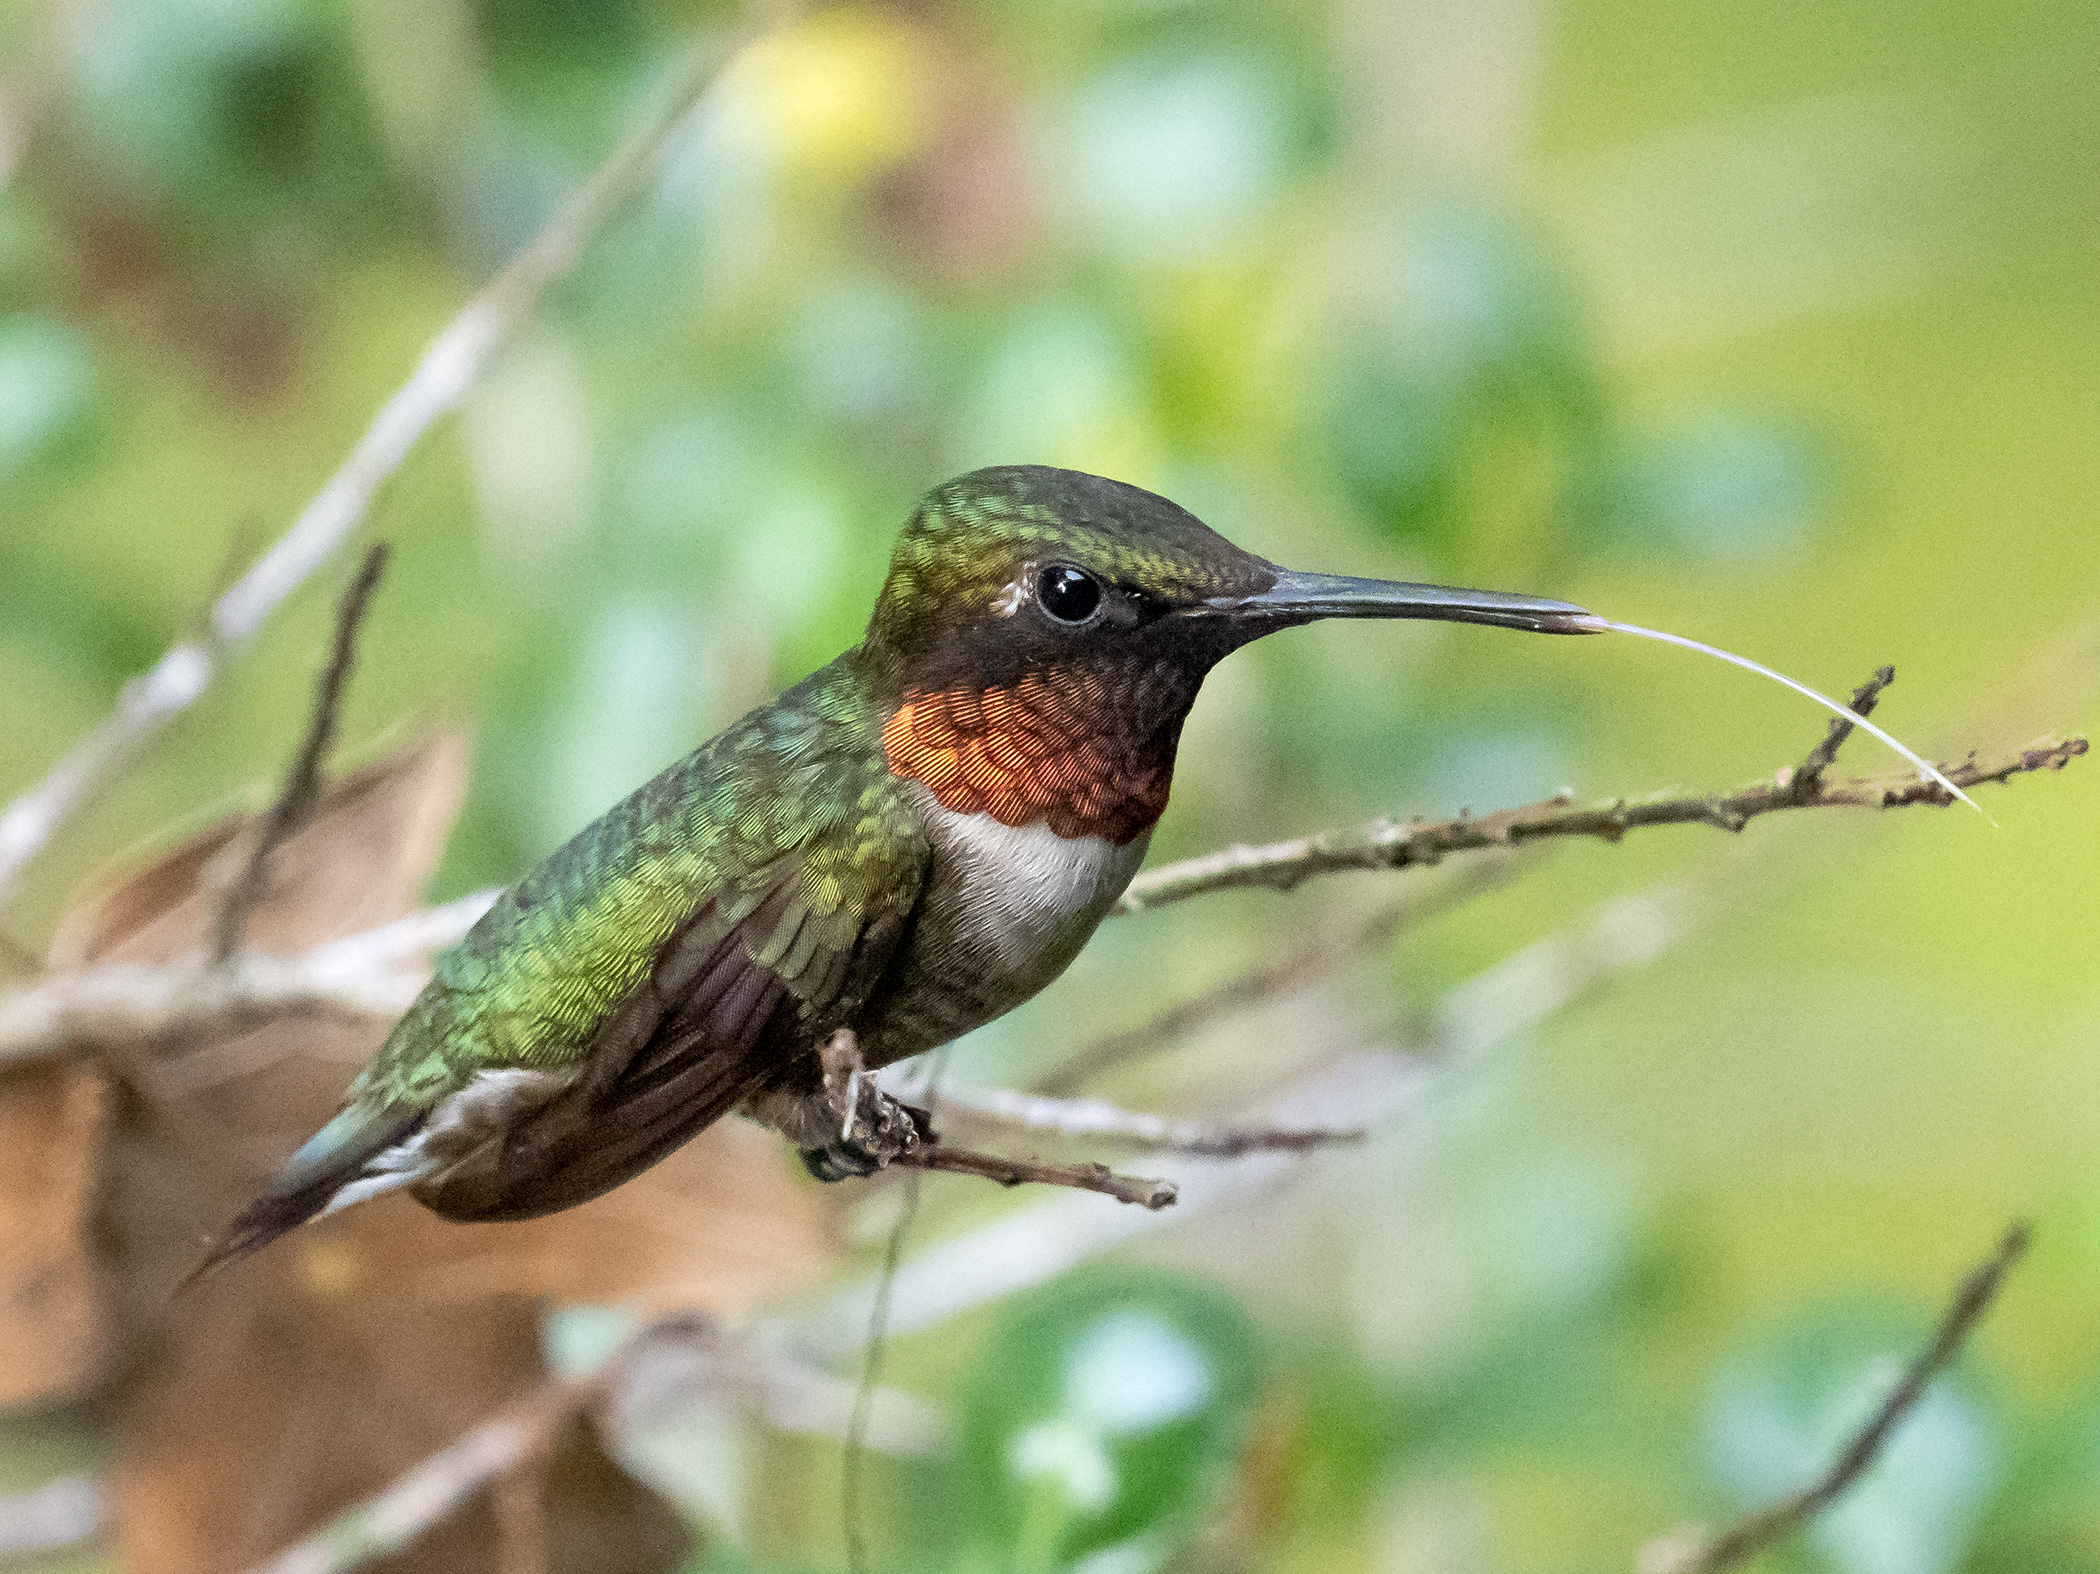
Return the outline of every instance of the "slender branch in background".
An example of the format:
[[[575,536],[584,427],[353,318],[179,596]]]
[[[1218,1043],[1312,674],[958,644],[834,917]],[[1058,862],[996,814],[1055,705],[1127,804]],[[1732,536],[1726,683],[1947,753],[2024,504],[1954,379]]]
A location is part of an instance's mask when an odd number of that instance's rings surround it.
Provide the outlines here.
[[[244,954],[211,979],[199,979],[195,958],[156,968],[111,963],[53,977],[0,998],[0,1065],[65,1053],[85,1043],[129,1039],[236,1013],[320,1007],[394,1015],[412,1000],[423,980],[397,964],[460,939],[501,892],[488,890],[378,929],[337,940],[294,959]],[[1598,810],[1572,810],[1558,801],[1474,818],[1402,827],[1386,822],[1264,848],[1236,847],[1141,874],[1123,911],[1143,910],[1215,891],[1253,885],[1288,888],[1305,878],[1338,870],[1418,867],[1448,850],[1490,849],[1548,834],[1588,834],[1613,840],[1635,825],[1713,820],[1716,805],[1749,815],[1781,808],[1943,803],[1943,790],[1910,777],[1814,786],[1812,796],[1781,803],[1799,773],[1789,770],[1782,778],[1724,799],[1679,799]],[[1183,1009],[1174,1008],[1136,1034],[1118,1036],[1080,1054],[1086,1073],[1293,981],[1279,968],[1234,981]],[[1948,773],[1964,787],[2030,772],[2060,769],[2088,748],[2080,736],[1954,767]],[[1038,1085],[1046,1090],[1068,1088],[1082,1073],[1060,1067]]]
[[[243,951],[222,968],[210,968],[197,953],[164,966],[109,963],[56,975],[0,998],[0,1067],[62,1054],[87,1045],[133,1041],[227,1017],[317,1008],[390,1017],[405,1009],[422,986],[428,971],[405,966],[458,941],[501,894],[491,888],[373,929],[335,940],[292,958]]]
[[[1174,1044],[1214,1022],[1286,995],[1342,970],[1378,948],[1402,929],[1431,920],[1502,882],[1510,872],[1510,860],[1492,858],[1378,914],[1341,939],[1321,938],[1168,1007],[1143,1024],[1099,1037],[1035,1080],[1034,1091],[1051,1096],[1068,1095],[1101,1070],[1126,1064]]]
[[[626,1435],[661,1394],[697,1384],[711,1395],[756,1407],[775,1427],[818,1435],[842,1436],[847,1422],[841,1382],[805,1367],[727,1344],[712,1323],[691,1313],[673,1313],[638,1327],[587,1373],[548,1382],[403,1473],[381,1492],[338,1515],[319,1530],[258,1566],[251,1574],[341,1574],[404,1549],[474,1498],[537,1458],[572,1417],[593,1409],[610,1437]],[[877,1447],[900,1452],[925,1453],[938,1441],[933,1423],[917,1403],[886,1389],[877,1395],[886,1413],[872,1432]]]
[[[305,736],[273,804],[248,830],[249,852],[239,871],[228,884],[212,925],[209,952],[214,965],[224,965],[240,947],[248,918],[267,892],[269,857],[310,817],[320,798],[323,765],[337,729],[342,698],[355,659],[357,635],[389,556],[386,542],[373,542],[339,603],[330,655],[317,681],[316,695]]]
[[[288,530],[214,605],[205,632],[170,648],[152,668],[123,686],[115,710],[59,760],[44,779],[0,811],[0,904],[24,868],[61,826],[111,783],[143,746],[202,696],[225,661],[249,643],[276,609],[336,553],[364,520],[379,492],[436,422],[456,408],[477,379],[537,307],[550,285],[570,271],[588,242],[654,172],[667,141],[725,62],[774,16],[769,8],[728,35],[689,51],[656,101],[604,163],[558,210],[531,242],[434,338],[408,380],[386,401],[346,459]]]
[[[1249,886],[1289,890],[1308,877],[1345,870],[1393,870],[1435,864],[1450,853],[1507,847],[1550,837],[1592,837],[1615,843],[1631,829],[1658,825],[1703,824],[1738,832],[1753,818],[1782,810],[1837,807],[1896,808],[1951,803],[1945,788],[1914,776],[1867,778],[1832,784],[1823,779],[1820,766],[1803,782],[1803,772],[1792,768],[1731,794],[1578,807],[1565,795],[1528,806],[1438,822],[1377,820],[1359,828],[1257,847],[1239,846],[1141,873],[1120,901],[1118,912],[1147,910],[1218,890]],[[2059,769],[2088,750],[2087,740],[2047,738],[2018,751],[1969,759],[1945,769],[1949,778],[1964,789],[2030,772]]]
[[[1305,1153],[1317,1148],[1359,1141],[1366,1135],[1361,1129],[1214,1126],[1124,1109],[1101,1100],[1051,1098],[999,1089],[949,1090],[946,1106],[972,1117],[1035,1132],[1047,1132],[1070,1138],[1110,1138],[1136,1143],[1151,1149],[1212,1158],[1233,1158],[1260,1152]]]
[[[89,1540],[101,1530],[106,1509],[101,1484],[89,1475],[73,1475],[52,1480],[31,1491],[0,1497],[0,1560],[40,1558]]]
[[[1919,1352],[1880,1405],[1813,1482],[1780,1501],[1750,1515],[1710,1540],[1695,1532],[1680,1533],[1651,1542],[1636,1561],[1640,1574],[1715,1574],[1744,1562],[1774,1543],[1797,1532],[1846,1493],[1874,1463],[1896,1429],[1913,1410],[1935,1378],[1950,1365],[1999,1292],[2008,1273],[2028,1248],[2031,1232],[2024,1222],[2009,1227],[1992,1256],[1965,1277],[1926,1347]]]
[[[1587,993],[1650,962],[1703,926],[1726,898],[1740,897],[1745,886],[1738,869],[1712,890],[1678,883],[1603,903],[1581,922],[1526,947],[1450,991],[1430,1016],[1428,1029],[1419,1041],[1363,1049],[1319,1069],[1265,1103],[1246,1123],[1282,1129],[1359,1127],[1376,1134],[1415,1107],[1436,1074],[1474,1066]],[[920,1252],[901,1265],[892,1294],[889,1328],[897,1337],[924,1330],[952,1316],[1037,1284],[1155,1227],[1246,1198],[1299,1172],[1303,1156],[1271,1150],[1233,1159],[1188,1158],[1177,1170],[1178,1202],[1171,1212],[1103,1208],[1084,1197],[1061,1198],[1020,1210]],[[769,1337],[821,1364],[845,1359],[855,1350],[876,1286],[872,1279],[841,1288],[820,1300],[778,1313],[769,1323]]]
[[[483,1490],[544,1450],[563,1424],[601,1394],[612,1378],[617,1356],[590,1376],[554,1383],[509,1406],[396,1479],[378,1495],[336,1516],[320,1531],[258,1566],[253,1574],[338,1574],[403,1550]]]

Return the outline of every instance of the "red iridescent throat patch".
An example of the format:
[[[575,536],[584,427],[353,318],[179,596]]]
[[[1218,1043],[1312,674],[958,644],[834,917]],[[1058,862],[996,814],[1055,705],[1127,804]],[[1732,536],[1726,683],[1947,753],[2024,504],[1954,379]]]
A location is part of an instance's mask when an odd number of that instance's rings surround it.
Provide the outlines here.
[[[1114,725],[1121,710],[1098,677],[1082,671],[1056,675],[1028,674],[1011,687],[914,692],[907,696],[883,729],[883,745],[892,772],[923,783],[944,807],[961,814],[985,813],[1013,828],[1041,822],[1062,838],[1096,836],[1124,845],[1151,827],[1164,810],[1171,785],[1174,733],[1140,737]]]

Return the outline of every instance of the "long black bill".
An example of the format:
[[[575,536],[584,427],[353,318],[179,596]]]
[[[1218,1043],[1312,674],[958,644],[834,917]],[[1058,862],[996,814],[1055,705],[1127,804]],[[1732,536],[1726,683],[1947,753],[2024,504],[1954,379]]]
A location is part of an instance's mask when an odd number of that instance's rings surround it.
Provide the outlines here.
[[[1395,582],[1283,570],[1269,590],[1250,596],[1216,598],[1190,610],[1260,626],[1264,630],[1340,617],[1460,621],[1542,633],[1584,634],[1606,632],[1607,621],[1577,605],[1543,598],[1413,583]]]

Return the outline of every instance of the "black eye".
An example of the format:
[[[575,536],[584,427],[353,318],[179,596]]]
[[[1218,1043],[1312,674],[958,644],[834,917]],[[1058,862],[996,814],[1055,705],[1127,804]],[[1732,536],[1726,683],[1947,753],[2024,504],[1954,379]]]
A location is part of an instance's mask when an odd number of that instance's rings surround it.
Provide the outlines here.
[[[1084,623],[1099,607],[1101,596],[1099,585],[1090,575],[1072,566],[1060,565],[1042,569],[1037,582],[1038,600],[1048,614],[1059,621],[1073,624]]]

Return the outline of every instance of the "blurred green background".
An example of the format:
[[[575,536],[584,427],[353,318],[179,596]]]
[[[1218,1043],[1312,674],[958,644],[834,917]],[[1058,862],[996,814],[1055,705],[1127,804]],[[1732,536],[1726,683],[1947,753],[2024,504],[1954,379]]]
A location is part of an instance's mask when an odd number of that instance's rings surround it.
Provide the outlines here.
[[[382,499],[369,529],[395,543],[345,717],[352,758],[417,722],[471,727],[475,781],[437,895],[509,879],[661,765],[858,636],[898,523],[933,482],[986,462],[1070,464],[1166,492],[1246,547],[1294,566],[1543,592],[1748,652],[1833,692],[1896,664],[1883,722],[1919,747],[2002,747],[2100,716],[2100,9],[2087,0],[1392,1],[956,0],[830,8],[765,43],[722,84],[656,184]],[[1319,1163],[1283,1195],[1160,1233],[1112,1279],[900,1347],[892,1371],[1015,1459],[1047,1377],[1019,1357],[1147,1304],[1219,1374],[1148,1509],[1099,1533],[1002,1479],[883,1467],[870,1486],[878,1545],[910,1514],[952,1567],[1472,1570],[1623,1569],[1646,1538],[1768,1499],[1813,1464],[2010,1216],[2034,1215],[2040,1242],[1965,1361],[1860,1495],[1772,1565],[1868,1574],[2100,1567],[2100,866],[2093,771],[1987,791],[1990,813],[1793,818],[1562,849],[1348,973],[1110,1085],[1126,1103],[1224,1107],[1279,1080],[1314,1039],[1382,1042],[1460,981],[1615,895],[1683,876],[1732,901],[1701,933],[1436,1088],[1400,1130]],[[731,13],[667,0],[14,0],[0,25],[0,795],[29,786],[312,494],[434,333],[596,160],[680,47]],[[1218,671],[1191,721],[1155,860],[1382,815],[1730,785],[1798,759],[1823,726],[1801,701],[1720,665],[1633,641],[1542,641],[1471,628],[1335,626],[1264,641]],[[299,730],[341,573],[309,588],[135,774],[37,865],[7,921],[36,950],[74,883],[131,844],[275,774]],[[959,1075],[1013,1084],[1089,1031],[1127,1023],[1310,932],[1342,934],[1407,879],[1366,876],[1206,902],[1107,929],[1064,983],[963,1047]],[[837,1567],[833,1487],[807,1460],[753,1488],[776,1498],[719,1568]],[[47,1474],[56,1444],[26,1424],[0,1458],[0,1489]],[[1863,739],[1843,765],[1894,768]]]

